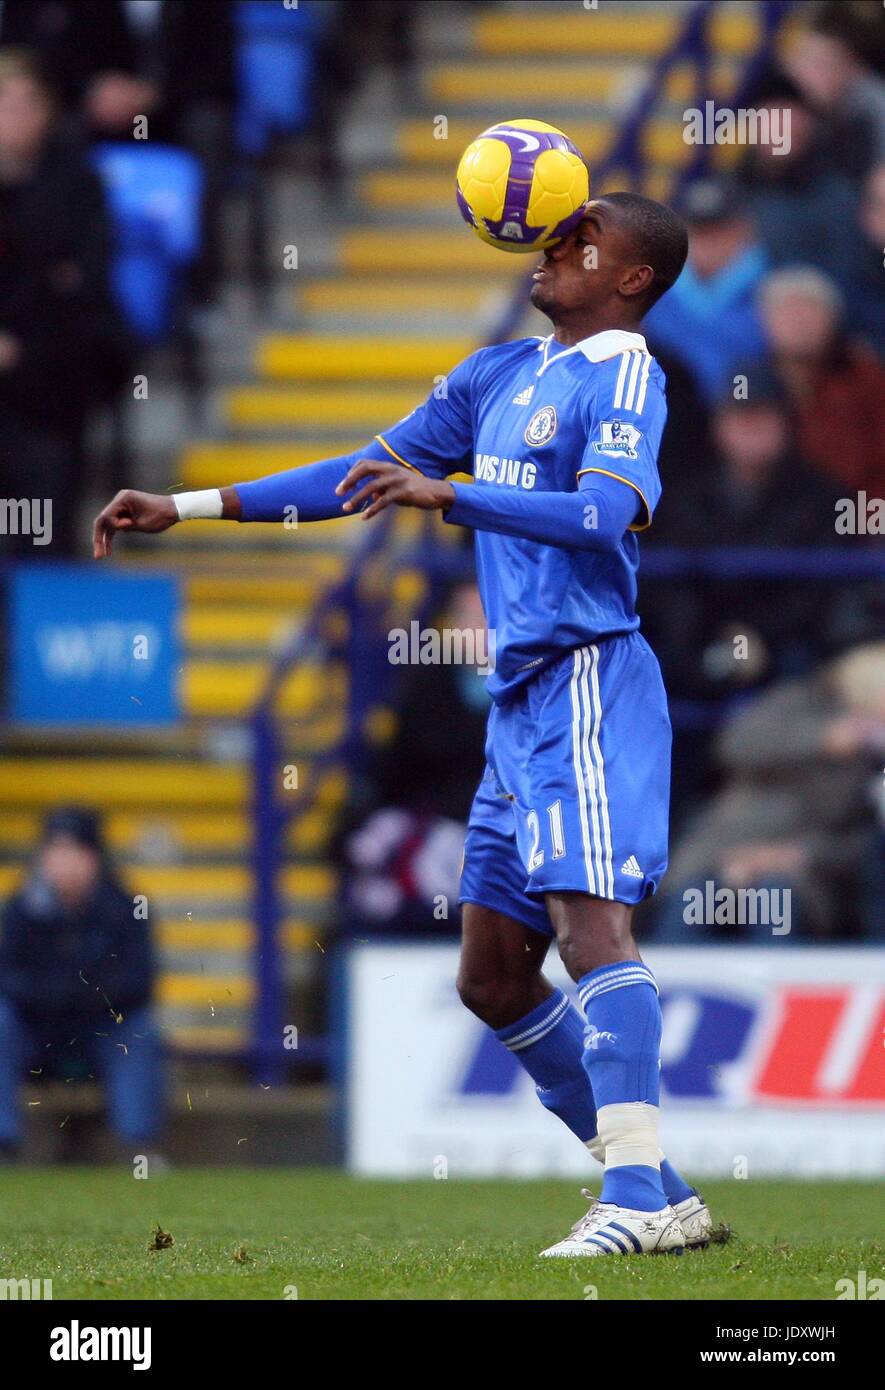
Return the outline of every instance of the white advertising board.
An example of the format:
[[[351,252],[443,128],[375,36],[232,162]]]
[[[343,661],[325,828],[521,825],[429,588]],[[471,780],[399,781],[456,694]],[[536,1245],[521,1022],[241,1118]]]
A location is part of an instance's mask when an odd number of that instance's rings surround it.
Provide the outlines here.
[[[662,1145],[682,1169],[693,1175],[780,1175],[875,1177],[885,1172],[885,993],[882,952],[870,948],[782,947],[766,948],[659,948],[643,952],[660,985],[665,1026],[662,1053]],[[463,1007],[456,993],[457,945],[376,944],[354,947],[347,966],[347,1118],[350,1167],[363,1174],[430,1176],[442,1158],[450,1175],[561,1175],[587,1178],[593,1161],[560,1121],[540,1107],[531,1082],[515,1058]],[[573,988],[552,951],[547,976],[570,992]]]

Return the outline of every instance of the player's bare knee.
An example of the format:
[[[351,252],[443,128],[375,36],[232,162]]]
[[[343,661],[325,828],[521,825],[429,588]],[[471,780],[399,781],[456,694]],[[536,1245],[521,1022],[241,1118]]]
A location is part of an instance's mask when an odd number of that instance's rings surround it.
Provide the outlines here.
[[[549,914],[554,927],[559,954],[571,978],[577,981],[594,969],[623,960],[639,958],[631,930],[632,910],[624,904],[580,894],[550,894],[546,899]]]
[[[503,1027],[521,1017],[530,1010],[531,1005],[526,1005],[525,988],[522,982],[494,976],[484,977],[476,976],[462,970],[457,979],[456,986],[462,1002],[470,1011],[492,1028]]]
[[[557,935],[557,944],[560,957],[571,978],[577,981],[592,970],[636,956],[631,934],[624,933],[612,925],[604,924],[591,929],[564,927]]]
[[[495,1014],[498,1002],[498,984],[494,978],[479,978],[467,972],[461,971],[457,977],[456,986],[460,999],[467,1009],[484,1021],[490,1021],[489,1015]]]

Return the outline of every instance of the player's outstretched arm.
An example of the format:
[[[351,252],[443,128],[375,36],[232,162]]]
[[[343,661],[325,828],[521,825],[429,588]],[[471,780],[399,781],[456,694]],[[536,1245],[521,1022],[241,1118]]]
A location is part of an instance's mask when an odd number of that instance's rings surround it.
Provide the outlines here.
[[[449,484],[454,498],[443,514],[447,522],[567,549],[613,553],[621,543],[626,532],[637,520],[646,521],[647,506],[642,495],[624,481],[603,475],[587,475],[580,482],[576,492],[527,492],[486,483]]]
[[[218,519],[245,522],[276,522],[297,516],[299,523],[341,517],[353,509],[343,506],[337,487],[359,461],[367,463],[370,472],[373,461],[390,463],[390,455],[376,439],[351,455],[324,460],[228,487],[166,495],[127,490],[118,493],[96,518],[93,530],[93,555],[97,559],[109,556],[116,532],[159,533],[182,521],[197,519]],[[398,473],[408,471],[397,466]]]
[[[111,555],[114,535],[119,532],[159,533],[187,518],[185,510],[181,509],[181,498],[126,489],[119,492],[95,519],[93,530],[93,555],[97,560]],[[241,513],[240,500],[234,486],[218,490],[211,490],[205,494],[207,499],[218,498],[217,503],[211,500],[204,504],[208,509],[205,514],[238,521]],[[204,494],[181,495],[197,498]]]

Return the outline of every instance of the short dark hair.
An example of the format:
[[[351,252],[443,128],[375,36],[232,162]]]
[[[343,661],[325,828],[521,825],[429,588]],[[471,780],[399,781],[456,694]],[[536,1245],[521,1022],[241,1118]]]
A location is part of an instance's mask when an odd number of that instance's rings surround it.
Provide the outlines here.
[[[639,194],[628,192],[602,194],[599,199],[617,208],[619,222],[629,229],[639,258],[654,270],[654,278],[643,299],[643,312],[649,310],[677,280],[684,266],[688,251],[688,232],[684,220],[665,205]]]

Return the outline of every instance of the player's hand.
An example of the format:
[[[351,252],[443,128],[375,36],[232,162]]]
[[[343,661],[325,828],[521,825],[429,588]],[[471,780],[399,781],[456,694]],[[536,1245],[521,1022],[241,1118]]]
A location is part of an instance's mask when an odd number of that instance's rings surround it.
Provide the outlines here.
[[[365,502],[371,502],[361,513],[365,520],[379,513],[391,505],[406,506],[426,510],[443,509],[452,505],[455,499],[454,489],[450,483],[431,479],[399,464],[363,459],[354,465],[336,489],[338,496],[350,492],[360,483],[365,482],[343,505],[342,511],[349,513],[360,510]]]
[[[96,559],[110,556],[114,534],[119,531],[154,533],[164,531],[178,522],[178,512],[171,497],[124,489],[118,493],[96,518],[93,529],[93,555]]]

